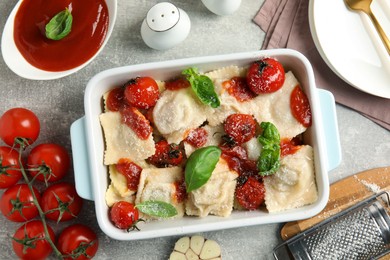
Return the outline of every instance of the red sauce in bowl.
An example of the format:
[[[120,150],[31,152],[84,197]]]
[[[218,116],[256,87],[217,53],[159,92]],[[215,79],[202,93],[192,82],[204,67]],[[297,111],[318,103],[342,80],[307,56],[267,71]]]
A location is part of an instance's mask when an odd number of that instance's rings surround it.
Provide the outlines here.
[[[40,69],[48,71],[62,71],[72,69],[81,65],[93,57],[102,45],[107,33],[109,22],[108,8],[104,0],[57,0],[53,1],[41,0],[23,0],[16,15],[14,25],[14,40],[18,49],[26,60],[32,65]],[[71,11],[73,18],[72,30],[65,38],[56,41],[45,38],[45,27],[52,17],[65,9],[67,8]]]

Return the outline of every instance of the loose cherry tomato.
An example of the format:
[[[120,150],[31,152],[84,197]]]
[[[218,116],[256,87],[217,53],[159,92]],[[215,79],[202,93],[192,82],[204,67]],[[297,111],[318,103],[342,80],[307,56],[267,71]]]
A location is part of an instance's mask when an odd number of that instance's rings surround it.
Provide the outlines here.
[[[139,77],[132,79],[125,84],[125,92],[124,90],[125,97],[129,104],[135,107],[143,109],[149,109],[155,105],[159,97],[159,89],[157,84],[155,80],[149,77]]]
[[[56,244],[58,249],[64,256],[64,260],[83,260],[90,259],[94,257],[98,249],[99,242],[96,233],[92,229],[87,226],[80,224],[75,224],[65,228],[59,236]]]
[[[41,205],[42,209],[45,213],[45,216],[49,219],[57,221],[66,221],[75,218],[79,213],[82,207],[83,201],[78,195],[75,188],[73,184],[63,182],[61,183],[57,183],[48,187],[43,193],[41,199]]]
[[[184,77],[178,77],[180,78],[171,79],[173,80],[166,81],[165,86],[166,89],[171,90],[177,90],[189,87],[191,86],[189,81]]]
[[[232,114],[227,117],[224,124],[224,129],[227,134],[232,137],[237,144],[241,144],[246,142],[250,140],[250,139],[254,137],[256,128],[256,123],[253,117],[253,116],[245,114]]]
[[[28,156],[27,161],[31,170],[29,172],[32,176],[41,181],[47,181],[52,182],[57,181],[61,179],[65,176],[68,171],[70,167],[70,156],[65,148],[57,144],[51,143],[41,144],[33,148]],[[36,168],[33,171],[32,168]]]
[[[136,228],[136,226],[135,226],[139,220],[139,212],[137,208],[135,208],[134,204],[124,201],[120,201],[115,203],[112,207],[110,211],[110,216],[111,220],[117,228],[130,230],[134,228]]]
[[[26,259],[42,260],[47,258],[52,252],[52,248],[48,242],[43,238],[45,238],[44,227],[41,221],[37,220],[33,220],[24,224],[24,225],[17,229],[13,237],[14,239],[12,242],[14,251],[20,259]],[[52,228],[49,225],[47,226],[50,238],[54,243],[55,239],[55,235]]]
[[[301,89],[298,84],[294,89],[291,94],[290,101],[290,105],[293,116],[304,126],[306,127],[310,127],[312,123],[312,115],[309,101],[306,95]]]
[[[246,78],[242,77],[234,77],[231,79],[223,82],[222,84],[223,88],[225,88],[231,96],[235,97],[238,101],[242,102],[250,100],[257,96],[256,94],[251,91],[248,86],[246,80]]]
[[[129,190],[137,190],[142,169],[141,167],[128,159],[124,158],[121,158],[116,165],[116,170],[124,176],[125,176],[127,182],[127,186]]]
[[[157,167],[162,168],[172,166],[176,166],[180,164],[182,162],[183,158],[183,154],[178,145],[174,144],[170,144],[165,140],[160,140],[155,144],[155,148],[156,150],[154,155],[148,158],[148,162],[152,164]]]
[[[2,196],[0,202],[0,206],[2,214],[8,219],[15,222],[23,222],[32,219],[38,215],[38,210],[33,201],[33,196],[27,184],[16,184],[5,191]],[[33,188],[36,198],[37,196],[38,203],[40,203],[40,195],[37,189]]]
[[[126,106],[121,110],[122,120],[122,121],[132,129],[140,139],[145,140],[152,134],[153,130],[148,119],[135,107],[130,106]]]
[[[248,70],[247,75],[247,83],[249,87],[254,93],[258,94],[267,93],[271,93],[276,91],[282,87],[285,79],[285,72],[283,66],[276,60],[272,58],[264,58],[259,61],[252,63]]]
[[[18,182],[21,179],[22,175],[20,169],[19,162],[18,164],[19,157],[19,153],[15,150],[9,147],[5,146],[1,146],[0,149],[0,189],[8,188],[12,186]]]
[[[199,128],[198,128],[191,130],[185,139],[185,141],[194,147],[197,148],[201,147],[205,145],[207,141],[208,135],[207,131],[203,128],[201,127]]]
[[[12,146],[19,147],[20,143],[27,144],[32,144],[38,137],[40,130],[40,123],[38,117],[31,111],[27,109],[23,108],[12,108],[3,114],[0,119],[0,137],[7,145]],[[27,143],[23,142],[20,138],[26,138]],[[15,144],[15,138],[17,138],[17,144]]]
[[[239,204],[246,209],[251,210],[257,209],[264,201],[265,196],[265,192],[264,183],[258,180],[254,177],[250,176],[243,185],[237,186],[236,191],[236,197]]]

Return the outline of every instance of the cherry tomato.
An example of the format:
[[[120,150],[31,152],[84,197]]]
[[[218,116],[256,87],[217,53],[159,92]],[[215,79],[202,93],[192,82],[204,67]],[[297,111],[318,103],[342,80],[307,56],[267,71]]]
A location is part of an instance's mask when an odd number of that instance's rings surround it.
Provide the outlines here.
[[[40,123],[38,117],[31,111],[27,109],[23,108],[12,108],[3,114],[0,119],[0,137],[6,144],[10,146],[14,146],[15,138],[23,138],[27,139],[27,143],[31,145],[38,137],[40,130]],[[19,144],[15,144],[15,147],[19,147]]]
[[[19,258],[24,259],[28,259],[41,260],[45,259],[52,253],[52,249],[49,243],[45,239],[44,227],[41,221],[37,220],[33,220],[24,224],[24,225],[18,228],[13,237],[14,239],[12,242],[14,251]],[[47,226],[50,238],[54,243],[55,239],[55,235],[52,228],[49,225]]]
[[[165,140],[160,140],[155,144],[155,148],[156,150],[154,155],[148,158],[148,162],[152,164],[157,167],[162,168],[172,166],[176,166],[180,164],[182,162],[183,158],[183,154],[178,145],[174,144],[170,144]]]
[[[236,197],[239,204],[246,209],[251,210],[257,209],[264,201],[265,196],[265,192],[264,183],[258,180],[254,177],[250,176],[243,185],[237,186],[236,191]]]
[[[124,101],[124,88],[120,87],[119,87],[110,91],[107,97],[106,102],[106,106],[108,110],[113,111],[118,111],[123,107]]]
[[[228,93],[239,101],[242,102],[250,100],[257,96],[256,94],[251,91],[247,85],[246,78],[242,77],[234,77],[231,79],[223,82],[222,84],[223,88],[227,89]]]
[[[41,203],[42,210],[45,212],[45,216],[49,219],[57,221],[66,221],[75,218],[79,213],[82,207],[83,201],[78,195],[75,188],[73,184],[63,182],[61,183],[57,183],[48,187],[42,194]]]
[[[285,72],[283,67],[277,60],[270,58],[264,58],[259,61],[252,63],[248,70],[247,75],[247,83],[249,87],[254,93],[258,94],[267,93],[271,93],[276,91],[282,87],[285,79]]]
[[[12,186],[18,182],[21,178],[22,176],[19,165],[18,161],[19,159],[19,153],[15,150],[9,147],[5,146],[1,146],[0,149],[0,189],[8,188]]]
[[[142,170],[142,168],[138,165],[128,159],[124,158],[121,158],[115,166],[117,171],[123,175],[126,179],[127,183],[127,186],[129,190],[137,190]]]
[[[200,128],[193,129],[193,130],[189,132],[189,133],[185,139],[185,141],[194,147],[197,148],[204,146],[206,144],[208,137],[208,133],[204,128],[200,127]]]
[[[128,230],[134,228],[139,219],[139,212],[137,208],[135,208],[134,204],[124,201],[120,201],[115,203],[112,207],[110,211],[110,218],[111,220],[117,228],[122,229],[126,229]]]
[[[159,89],[157,84],[155,80],[149,77],[139,77],[132,79],[125,84],[125,92],[124,90],[125,98],[128,103],[135,107],[143,109],[149,109],[155,105],[159,97]]]
[[[130,127],[136,134],[140,139],[145,140],[150,136],[153,131],[153,130],[148,119],[136,108],[136,107],[126,106],[121,110],[122,121]]]
[[[51,143],[41,144],[33,148],[28,156],[27,161],[30,168],[37,168],[37,170],[30,170],[29,172],[32,176],[41,181],[47,181],[52,182],[57,181],[61,179],[65,176],[68,171],[70,167],[70,156],[65,148],[57,144]]]
[[[32,219],[38,215],[38,210],[33,201],[33,196],[27,184],[16,184],[5,191],[2,196],[0,200],[0,205],[2,214],[8,219],[15,222],[23,222]],[[40,199],[41,197],[37,189],[33,188],[36,198],[37,196],[38,203],[40,203]]]
[[[59,251],[65,256],[64,259],[67,260],[73,259],[74,260],[81,260],[90,259],[94,257],[98,249],[99,242],[96,233],[92,229],[87,226],[80,224],[75,224],[65,228],[61,233],[58,238],[56,245]]]
[[[178,77],[180,78],[171,79],[173,80],[166,81],[165,86],[166,89],[171,90],[177,90],[189,87],[191,86],[189,81],[184,77]]]
[[[301,89],[298,84],[294,89],[291,94],[290,101],[290,105],[293,116],[304,126],[306,127],[310,127],[312,123],[312,115],[309,101],[306,95]]]
[[[227,134],[232,137],[237,144],[241,144],[246,142],[250,140],[250,139],[254,137],[256,128],[256,123],[254,119],[251,115],[243,114],[232,114],[227,117],[224,124],[224,129]]]

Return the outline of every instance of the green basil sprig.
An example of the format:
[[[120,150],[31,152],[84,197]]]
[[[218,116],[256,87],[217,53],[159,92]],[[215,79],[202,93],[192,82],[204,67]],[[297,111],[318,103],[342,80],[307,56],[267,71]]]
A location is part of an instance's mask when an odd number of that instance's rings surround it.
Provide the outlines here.
[[[192,153],[188,159],[185,170],[185,177],[186,189],[188,193],[199,188],[204,185],[208,181],[212,174],[219,160],[221,153],[221,149],[216,146],[207,146],[209,147],[204,147],[197,150]]]
[[[220,106],[220,101],[214,89],[214,87],[213,83],[211,79],[205,75],[202,75],[198,73],[197,68],[188,68],[181,73],[185,75],[197,97],[199,98],[201,102],[214,108],[216,108]]]
[[[258,169],[260,175],[265,176],[270,175],[274,173],[279,169],[280,165],[280,136],[278,131],[276,127],[272,123],[268,122],[263,122],[259,125],[263,130],[262,135],[258,136],[258,140],[262,145],[262,150],[257,163]]]
[[[45,28],[45,32],[46,36],[48,39],[57,40],[61,40],[71,32],[72,23],[73,19],[71,12],[66,8],[66,9],[62,11],[57,14],[46,24]]]
[[[172,217],[178,214],[176,208],[172,205],[168,203],[162,201],[158,201],[150,200],[151,201],[147,201],[137,204],[136,207],[140,211],[146,214],[151,216],[163,218],[167,218]]]

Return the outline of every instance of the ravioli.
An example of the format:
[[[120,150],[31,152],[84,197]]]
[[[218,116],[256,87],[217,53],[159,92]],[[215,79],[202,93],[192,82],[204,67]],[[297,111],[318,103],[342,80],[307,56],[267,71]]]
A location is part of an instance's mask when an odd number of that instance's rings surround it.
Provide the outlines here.
[[[176,209],[178,213],[175,217],[182,217],[184,214],[184,201],[179,201],[177,196],[178,194],[177,187],[176,183],[183,181],[183,171],[181,167],[171,167],[169,168],[155,168],[143,169],[141,175],[135,202],[136,204],[150,200],[161,201],[172,204]],[[147,218],[151,218],[150,216],[146,216]]]
[[[225,217],[230,215],[233,209],[234,194],[238,173],[229,169],[229,167],[224,159],[220,158],[210,178],[206,184],[188,194],[188,199],[186,203],[186,214],[204,217],[210,214]]]
[[[185,137],[185,133],[192,129],[196,128],[203,124],[206,120],[207,111],[211,111],[211,108],[201,103],[193,94],[191,88],[185,88],[187,89],[174,90],[176,91],[167,90],[163,92],[153,110],[153,116],[156,128],[166,138],[169,143],[180,143]]]
[[[310,204],[316,201],[318,197],[314,173],[314,166],[313,151],[312,147],[308,145],[304,145],[294,154],[285,156],[281,160],[281,167],[275,174],[264,178],[264,183],[266,191],[265,196],[265,203],[269,212],[277,212],[300,207]]]
[[[132,161],[140,161],[146,159],[155,153],[155,143],[151,134],[148,139],[144,140],[140,139],[132,129],[121,121],[121,116],[120,112],[107,112],[100,115],[100,121],[103,128],[105,139],[106,147],[104,159],[104,165],[116,164],[120,158],[128,158]]]

